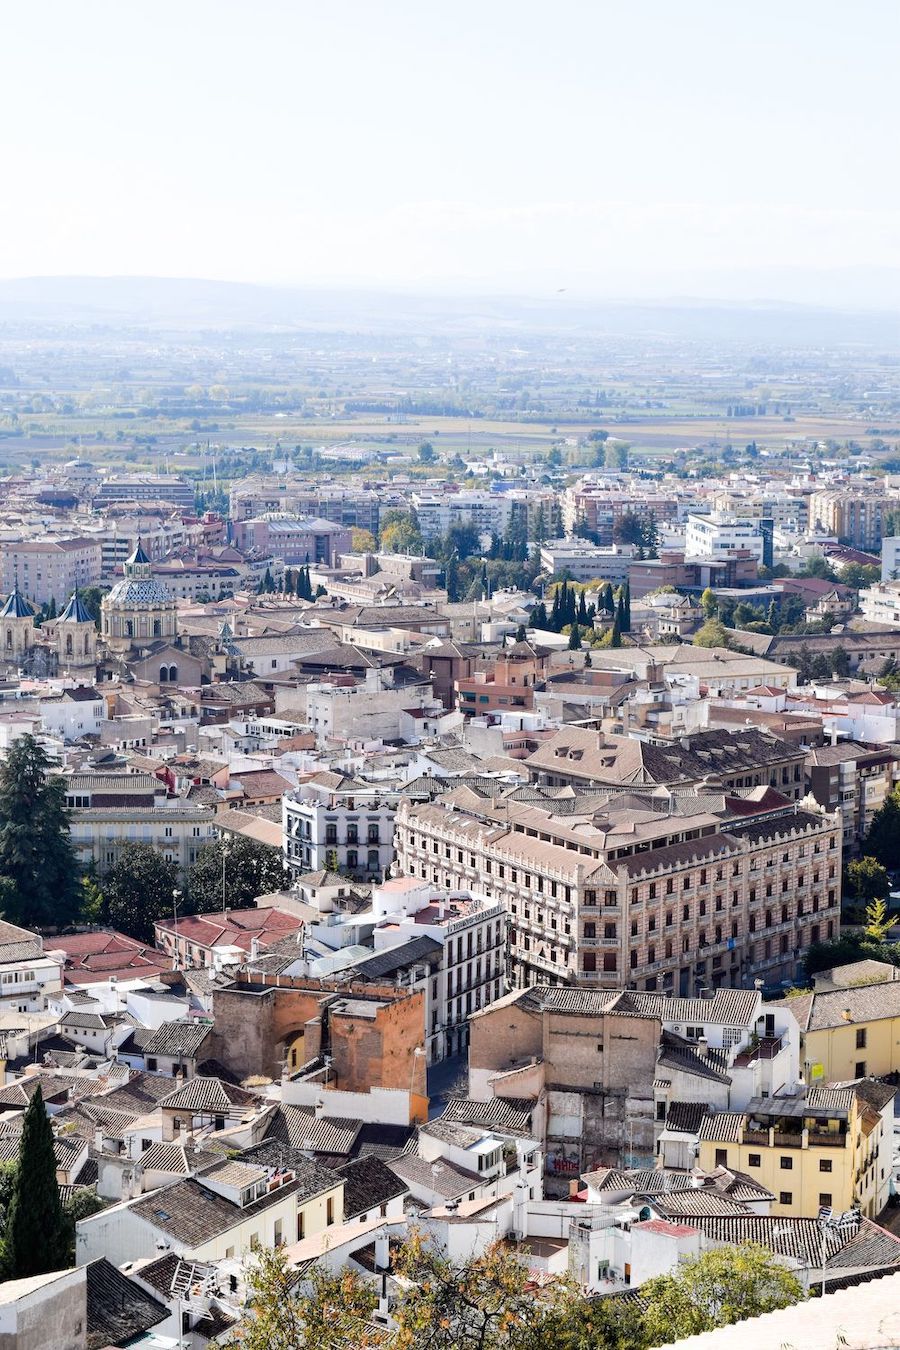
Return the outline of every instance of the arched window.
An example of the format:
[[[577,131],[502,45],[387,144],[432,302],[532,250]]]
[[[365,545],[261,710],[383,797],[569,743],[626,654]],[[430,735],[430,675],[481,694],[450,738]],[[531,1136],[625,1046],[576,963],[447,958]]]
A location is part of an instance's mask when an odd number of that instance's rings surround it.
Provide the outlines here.
[[[156,639],[161,636],[161,622],[158,618],[153,621],[153,635]]]
[[[65,651],[67,656],[71,656],[73,653],[73,640],[71,634],[66,634]]]
[[[171,664],[168,673],[169,682],[173,683],[177,682],[177,677],[178,673],[176,664]]]
[[[85,657],[89,657],[91,653],[90,637],[86,632],[83,641],[83,653]]]
[[[125,633],[126,637],[131,638],[134,636],[134,625],[132,620],[126,620],[125,625]]]
[[[161,665],[159,672],[159,683],[168,682],[168,667],[165,665]]]
[[[13,645],[13,636],[11,628],[7,628],[6,633],[6,648],[11,649]]]

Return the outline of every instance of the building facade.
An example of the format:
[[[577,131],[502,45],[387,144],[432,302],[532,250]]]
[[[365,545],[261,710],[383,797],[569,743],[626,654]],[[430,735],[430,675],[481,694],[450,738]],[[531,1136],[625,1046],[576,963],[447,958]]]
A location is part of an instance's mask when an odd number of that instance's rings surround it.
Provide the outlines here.
[[[282,805],[282,823],[285,866],[295,875],[321,869],[344,872],[357,879],[383,880],[394,858],[392,835],[397,796],[389,793],[367,790],[351,783],[347,788],[327,789],[321,794],[301,796],[299,792],[284,794]]]
[[[466,785],[424,805],[403,800],[396,812],[396,871],[452,889],[478,888],[489,899],[501,899],[511,918],[509,976],[514,986],[577,980],[615,987],[626,981],[638,988],[692,994],[709,987],[790,981],[798,975],[802,954],[809,944],[835,936],[839,926],[841,857],[840,816],[793,803],[770,789],[757,806],[748,798],[697,792],[664,801],[636,793],[603,795],[597,790],[563,804],[558,793],[532,787],[487,795]]]

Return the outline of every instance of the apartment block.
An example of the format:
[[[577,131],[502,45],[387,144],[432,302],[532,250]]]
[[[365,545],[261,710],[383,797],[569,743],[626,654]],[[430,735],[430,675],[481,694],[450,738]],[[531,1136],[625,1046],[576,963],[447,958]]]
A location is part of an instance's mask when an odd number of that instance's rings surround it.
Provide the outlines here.
[[[880,491],[860,492],[841,487],[815,492],[811,495],[809,505],[809,527],[833,536],[857,549],[880,549],[884,516],[897,502],[883,495]]]
[[[613,987],[627,981],[637,988],[692,994],[711,987],[796,979],[804,949],[811,943],[835,936],[839,925],[841,837],[840,816],[797,804],[770,788],[731,793],[705,790],[684,792],[525,787],[499,792],[471,781],[424,805],[401,800],[395,819],[396,870],[450,888],[477,888],[489,899],[501,899],[510,915],[510,978],[513,986],[577,980]]]
[[[753,1099],[742,1112],[719,1112],[705,1119],[700,1128],[699,1167],[724,1166],[746,1174],[773,1192],[772,1214],[796,1217],[815,1217],[823,1206],[841,1213],[857,1206],[866,1217],[875,1217],[886,1205],[890,1190],[893,1117],[891,1107],[896,1089],[867,1078],[848,1088],[811,1088],[803,1094]]]
[[[560,577],[567,576],[574,581],[580,583],[601,579],[617,585],[628,580],[630,566],[637,553],[637,548],[630,544],[599,547],[578,539],[550,540],[540,547],[540,568],[549,575]]]
[[[148,475],[126,475],[106,479],[99,487],[93,498],[94,510],[100,510],[109,505],[120,502],[153,502],[168,503],[192,512],[195,504],[195,489],[191,482],[178,476],[166,475],[157,477]]]
[[[0,542],[0,588],[7,594],[17,585],[22,594],[35,603],[42,604],[55,600],[60,609],[74,590],[99,584],[102,570],[101,545],[97,539],[78,536],[68,538],[19,540]]]
[[[582,482],[566,490],[562,499],[563,522],[568,532],[581,522],[596,538],[599,545],[609,547],[614,541],[616,527],[625,515],[635,515],[643,522],[660,524],[678,519],[678,502],[674,497],[658,493],[638,493],[611,490],[606,486],[582,480]]]

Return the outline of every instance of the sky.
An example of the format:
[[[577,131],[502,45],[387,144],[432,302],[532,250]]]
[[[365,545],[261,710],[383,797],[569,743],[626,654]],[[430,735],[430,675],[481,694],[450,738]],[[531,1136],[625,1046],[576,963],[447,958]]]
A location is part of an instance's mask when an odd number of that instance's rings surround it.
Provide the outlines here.
[[[0,278],[70,274],[200,277],[271,284],[332,284],[620,296],[814,294],[820,285],[877,302],[884,269],[900,269],[899,99],[900,4],[892,0],[589,0],[237,0],[45,0],[4,7],[0,131],[4,191],[0,222]]]

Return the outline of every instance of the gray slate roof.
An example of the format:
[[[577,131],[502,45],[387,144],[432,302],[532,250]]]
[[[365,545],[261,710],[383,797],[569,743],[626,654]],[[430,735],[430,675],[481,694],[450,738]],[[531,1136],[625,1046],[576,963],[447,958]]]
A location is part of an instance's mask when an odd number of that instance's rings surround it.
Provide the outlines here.
[[[408,1187],[387,1164],[377,1157],[368,1156],[363,1158],[355,1159],[335,1169],[337,1175],[343,1178],[345,1184],[344,1193],[344,1220],[348,1221],[395,1198],[407,1194]]]
[[[87,1292],[87,1350],[104,1350],[104,1347],[125,1345],[148,1332],[168,1316],[168,1308],[148,1293],[135,1281],[130,1279],[105,1258],[88,1263],[86,1272]]]

